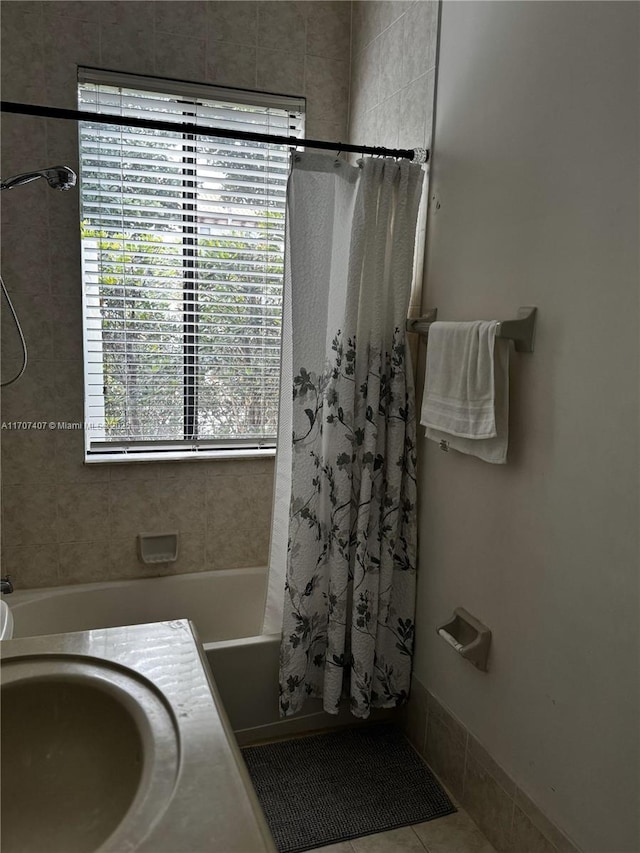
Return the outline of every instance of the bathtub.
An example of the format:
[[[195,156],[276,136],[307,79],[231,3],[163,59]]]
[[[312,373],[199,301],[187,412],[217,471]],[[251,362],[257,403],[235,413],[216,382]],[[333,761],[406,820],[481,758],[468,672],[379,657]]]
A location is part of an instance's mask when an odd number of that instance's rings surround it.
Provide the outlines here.
[[[347,707],[336,716],[323,712],[320,700],[309,700],[303,714],[280,721],[278,679],[280,635],[261,634],[267,579],[266,566],[185,574],[164,577],[96,583],[18,591],[5,598],[14,618],[14,638],[70,632],[187,618],[194,623],[236,737],[241,745],[354,722]]]
[[[254,636],[261,633],[267,573],[266,567],[259,567],[185,574],[153,578],[81,584],[30,590],[19,590],[5,597],[14,618],[14,638],[85,630],[187,618],[195,624],[201,640],[205,645],[218,641]]]

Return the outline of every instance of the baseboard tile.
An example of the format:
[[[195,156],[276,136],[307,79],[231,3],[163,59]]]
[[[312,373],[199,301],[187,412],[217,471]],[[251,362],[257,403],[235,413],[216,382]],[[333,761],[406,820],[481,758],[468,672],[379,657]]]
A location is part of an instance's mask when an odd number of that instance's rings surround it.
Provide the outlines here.
[[[538,853],[581,853],[578,849],[523,791],[482,745],[449,710],[414,677],[409,701],[402,717],[405,733],[416,749],[476,822],[499,853],[523,853],[524,849],[534,850]]]

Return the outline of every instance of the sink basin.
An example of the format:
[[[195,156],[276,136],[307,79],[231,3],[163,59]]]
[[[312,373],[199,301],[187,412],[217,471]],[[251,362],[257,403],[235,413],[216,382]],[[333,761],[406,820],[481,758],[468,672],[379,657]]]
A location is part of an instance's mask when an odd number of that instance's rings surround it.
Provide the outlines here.
[[[102,661],[59,655],[4,661],[1,694],[2,716],[2,771],[5,782],[2,786],[2,850],[6,853],[30,853],[47,850],[51,853],[88,853],[99,850],[123,850],[125,845],[140,841],[171,798],[178,765],[178,745],[173,719],[151,683],[132,672]]]
[[[5,599],[0,599],[0,640],[4,640],[11,639],[13,632],[13,618],[10,609],[4,600]]]

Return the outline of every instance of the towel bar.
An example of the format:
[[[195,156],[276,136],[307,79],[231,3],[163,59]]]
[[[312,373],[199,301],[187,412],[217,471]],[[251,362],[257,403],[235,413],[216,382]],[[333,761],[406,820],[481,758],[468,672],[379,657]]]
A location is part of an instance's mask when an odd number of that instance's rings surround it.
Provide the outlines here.
[[[498,321],[496,332],[496,337],[514,340],[516,352],[534,352],[534,342],[537,307],[520,307],[515,320]],[[429,326],[437,319],[437,309],[429,309],[423,317],[406,320],[406,331],[424,335],[428,334]]]

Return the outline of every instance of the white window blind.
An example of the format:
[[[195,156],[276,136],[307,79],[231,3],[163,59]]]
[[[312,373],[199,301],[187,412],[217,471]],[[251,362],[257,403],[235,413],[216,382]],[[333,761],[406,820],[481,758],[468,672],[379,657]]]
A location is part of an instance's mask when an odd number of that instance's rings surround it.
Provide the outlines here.
[[[286,188],[289,148],[283,145],[191,135],[176,127],[175,132],[80,122],[81,220],[85,331],[85,386],[88,454],[170,454],[227,448],[261,448],[275,445],[278,403]],[[146,78],[138,78],[83,69],[79,77],[79,110],[287,136],[303,136],[304,100]]]

